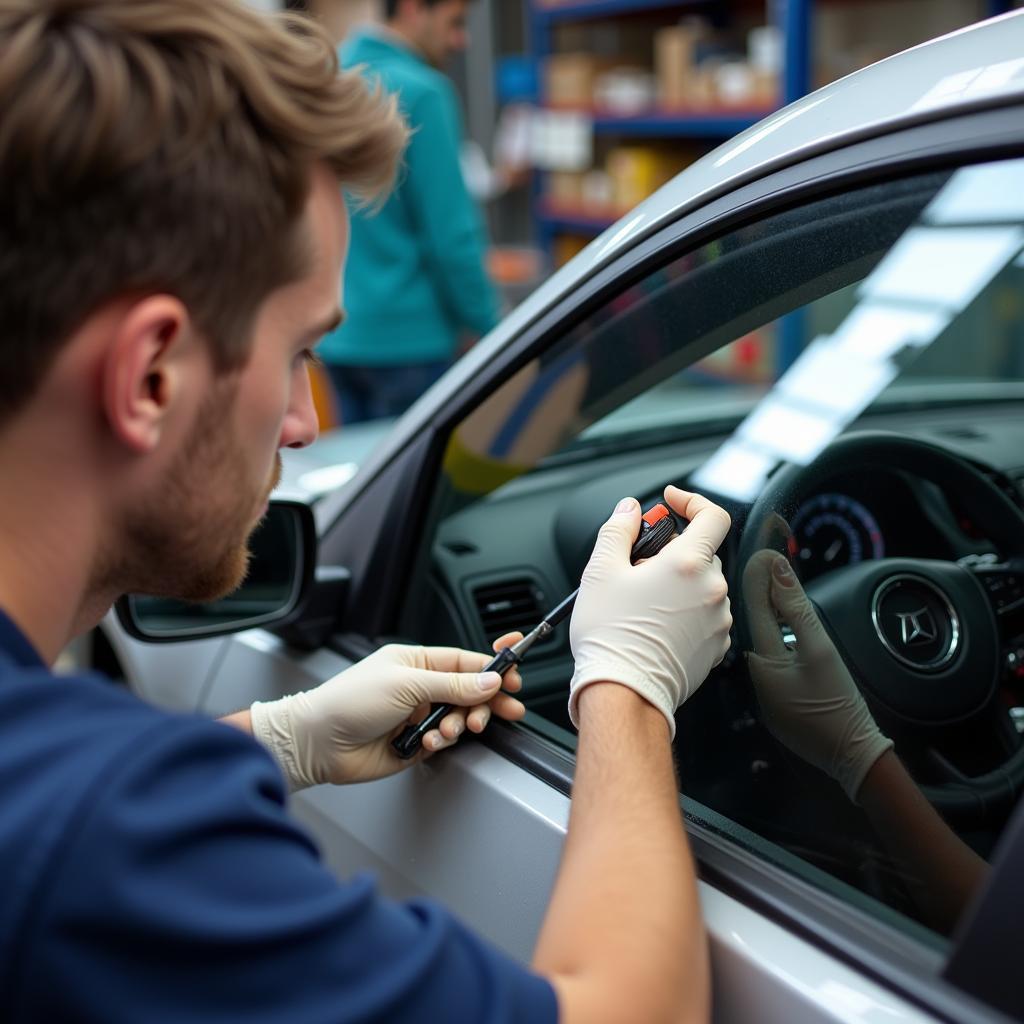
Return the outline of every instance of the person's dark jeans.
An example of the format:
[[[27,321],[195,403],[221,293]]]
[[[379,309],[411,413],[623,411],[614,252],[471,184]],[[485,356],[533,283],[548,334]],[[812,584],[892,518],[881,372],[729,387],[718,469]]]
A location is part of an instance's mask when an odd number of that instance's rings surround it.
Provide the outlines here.
[[[328,368],[340,405],[340,418],[343,425],[374,419],[396,417],[402,413],[448,369],[450,363],[446,361],[390,367],[372,366],[353,366],[330,364]]]

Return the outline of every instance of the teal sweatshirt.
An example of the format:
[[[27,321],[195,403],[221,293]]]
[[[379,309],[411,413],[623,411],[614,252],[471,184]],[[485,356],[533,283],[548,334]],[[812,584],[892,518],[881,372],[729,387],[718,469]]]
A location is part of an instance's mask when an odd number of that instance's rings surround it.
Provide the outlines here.
[[[461,114],[451,81],[395,38],[368,30],[355,36],[339,51],[343,67],[364,66],[366,75],[378,78],[386,89],[399,95],[399,104],[413,131],[396,189],[379,213],[352,211],[351,240],[344,282],[345,324],[323,340],[318,351],[329,364],[387,366],[453,359],[462,333],[482,335],[495,325],[498,313],[498,298],[484,267],[485,238],[480,214],[464,183],[459,162],[462,133]]]

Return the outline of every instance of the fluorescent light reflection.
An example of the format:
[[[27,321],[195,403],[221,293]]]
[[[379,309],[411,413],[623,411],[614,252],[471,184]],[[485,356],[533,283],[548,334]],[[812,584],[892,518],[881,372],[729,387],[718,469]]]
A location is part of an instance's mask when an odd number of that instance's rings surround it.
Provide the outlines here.
[[[924,216],[926,222],[939,225],[982,224],[1013,222],[1024,222],[1024,159],[1013,160],[963,169],[955,175],[926,209]]]
[[[727,149],[725,153],[715,161],[714,166],[721,167],[743,153],[761,142],[780,128],[797,118],[802,116],[822,103],[831,98],[831,93],[811,101],[803,101],[793,109],[773,115],[756,130],[750,129],[751,134],[745,137],[741,135],[736,143]]]
[[[964,170],[954,175],[925,211],[922,219],[930,223],[914,226],[901,237],[857,290],[859,302],[831,336],[819,336],[799,357],[731,437],[692,477],[693,485],[722,497],[747,502],[754,501],[779,461],[807,465],[893,382],[912,356],[932,343],[1012,259],[1023,268],[1024,230],[1017,226],[993,227],[992,223],[1024,220],[1024,159]]]
[[[1024,232],[1017,228],[942,228],[914,227],[907,231],[862,285],[861,297],[888,300],[895,303],[918,303],[948,308],[955,312],[961,312],[993,277],[1024,246]]]
[[[778,460],[773,456],[753,450],[736,441],[728,441],[696,472],[692,479],[695,486],[702,490],[748,502],[753,501],[763,488],[771,471],[775,468]]]
[[[810,413],[788,403],[785,395],[773,394],[761,402],[740,428],[740,438],[752,446],[774,454],[779,458],[803,464],[809,463],[837,434],[836,420],[832,416]]]
[[[845,420],[854,417],[898,375],[897,367],[886,359],[871,358],[856,350],[848,341],[845,345],[837,344],[833,338],[818,338],[778,383],[777,388],[785,398],[813,406],[824,406],[835,416]]]
[[[949,75],[942,78],[913,105],[912,110],[925,110],[984,95],[1007,91],[1013,87],[1014,81],[1024,69],[1024,59],[1017,58]]]
[[[948,325],[951,318],[945,311],[930,311],[895,307],[864,302],[853,310],[832,337],[833,346],[855,358],[863,360],[882,360],[894,358],[906,348],[927,347]]]

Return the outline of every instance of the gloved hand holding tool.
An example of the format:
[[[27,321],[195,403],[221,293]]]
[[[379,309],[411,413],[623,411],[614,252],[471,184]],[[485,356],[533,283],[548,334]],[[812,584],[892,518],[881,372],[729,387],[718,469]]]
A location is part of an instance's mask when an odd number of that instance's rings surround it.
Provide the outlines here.
[[[743,589],[754,651],[748,655],[748,666],[767,728],[784,746],[837,781],[853,802],[870,768],[894,743],[881,733],[855,683],[785,557],[767,548],[753,554],[744,570]],[[784,644],[779,622],[787,624],[796,638],[795,651]]]
[[[541,622],[516,643],[501,650],[484,668],[484,672],[495,672],[502,676],[517,664],[536,641],[545,637],[571,612],[580,592],[579,587],[547,614]],[[645,514],[639,527],[639,536],[635,525],[631,536],[633,540],[630,558],[634,561],[651,557],[670,541],[675,531],[675,522],[665,505],[657,504]],[[452,704],[442,704],[434,708],[421,722],[407,727],[392,743],[395,751],[401,759],[412,758],[420,748],[424,737],[430,730],[438,728],[442,720],[454,710]],[[630,498],[634,511],[639,512],[639,505]]]
[[[615,682],[633,689],[662,712],[674,737],[674,711],[698,689],[711,669],[722,661],[729,648],[732,621],[726,583],[716,551],[731,525],[727,513],[704,498],[669,485],[664,498],[688,524],[683,534],[673,537],[658,555],[634,566],[629,547],[639,521],[639,507],[634,499],[624,499],[602,529],[584,574],[571,625],[570,638],[576,666],[570,685],[569,716],[577,727],[579,693],[593,683]]]
[[[395,729],[432,701],[458,702],[458,723],[434,750],[453,744],[465,724],[480,732],[491,713],[515,721],[526,713],[522,703],[508,693],[498,692],[503,678],[487,668],[487,655],[453,648],[412,646],[392,644],[380,649],[318,687],[270,702],[253,704],[250,710],[253,735],[269,749],[285,775],[291,792],[323,783],[340,784],[372,780],[392,774],[406,766],[393,752],[389,740]],[[515,693],[522,687],[517,671],[505,675],[504,688]],[[496,640],[495,649],[518,638],[517,633]]]

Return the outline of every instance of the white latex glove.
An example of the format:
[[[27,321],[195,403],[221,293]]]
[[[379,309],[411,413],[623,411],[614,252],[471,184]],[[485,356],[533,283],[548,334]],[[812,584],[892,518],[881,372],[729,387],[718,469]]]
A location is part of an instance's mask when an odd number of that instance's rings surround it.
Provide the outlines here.
[[[636,499],[624,499],[601,529],[592,556],[584,572],[569,631],[576,668],[570,684],[569,716],[578,728],[577,704],[580,692],[588,685],[605,681],[619,683],[633,689],[664,713],[674,738],[674,711],[700,687],[711,668],[721,662],[730,647],[729,633],[732,623],[727,587],[716,552],[731,524],[726,512],[703,497],[669,486],[665,492],[666,502],[690,525],[652,558],[635,566],[630,563],[630,551],[640,529],[641,511]]]
[[[754,651],[748,655],[748,665],[767,728],[787,748],[837,781],[854,803],[865,776],[881,755],[893,747],[893,742],[881,733],[848,671],[785,557],[768,549],[755,552],[744,572],[743,586]],[[795,651],[783,644],[779,622],[787,624],[796,638]]]
[[[439,749],[452,745],[466,728],[480,733],[493,713],[510,720],[520,719],[526,710],[518,700],[498,688],[517,693],[523,684],[515,668],[502,677],[495,673],[479,674],[491,656],[459,649],[410,646],[391,644],[380,649],[317,688],[268,703],[254,703],[250,710],[253,735],[270,750],[282,769],[292,791],[324,783],[339,784],[371,780],[393,774]],[[415,758],[405,761],[396,756],[390,742],[409,721],[423,718],[432,702],[460,705],[424,737],[423,749]],[[522,635],[514,632],[495,641],[495,651],[517,641]]]

